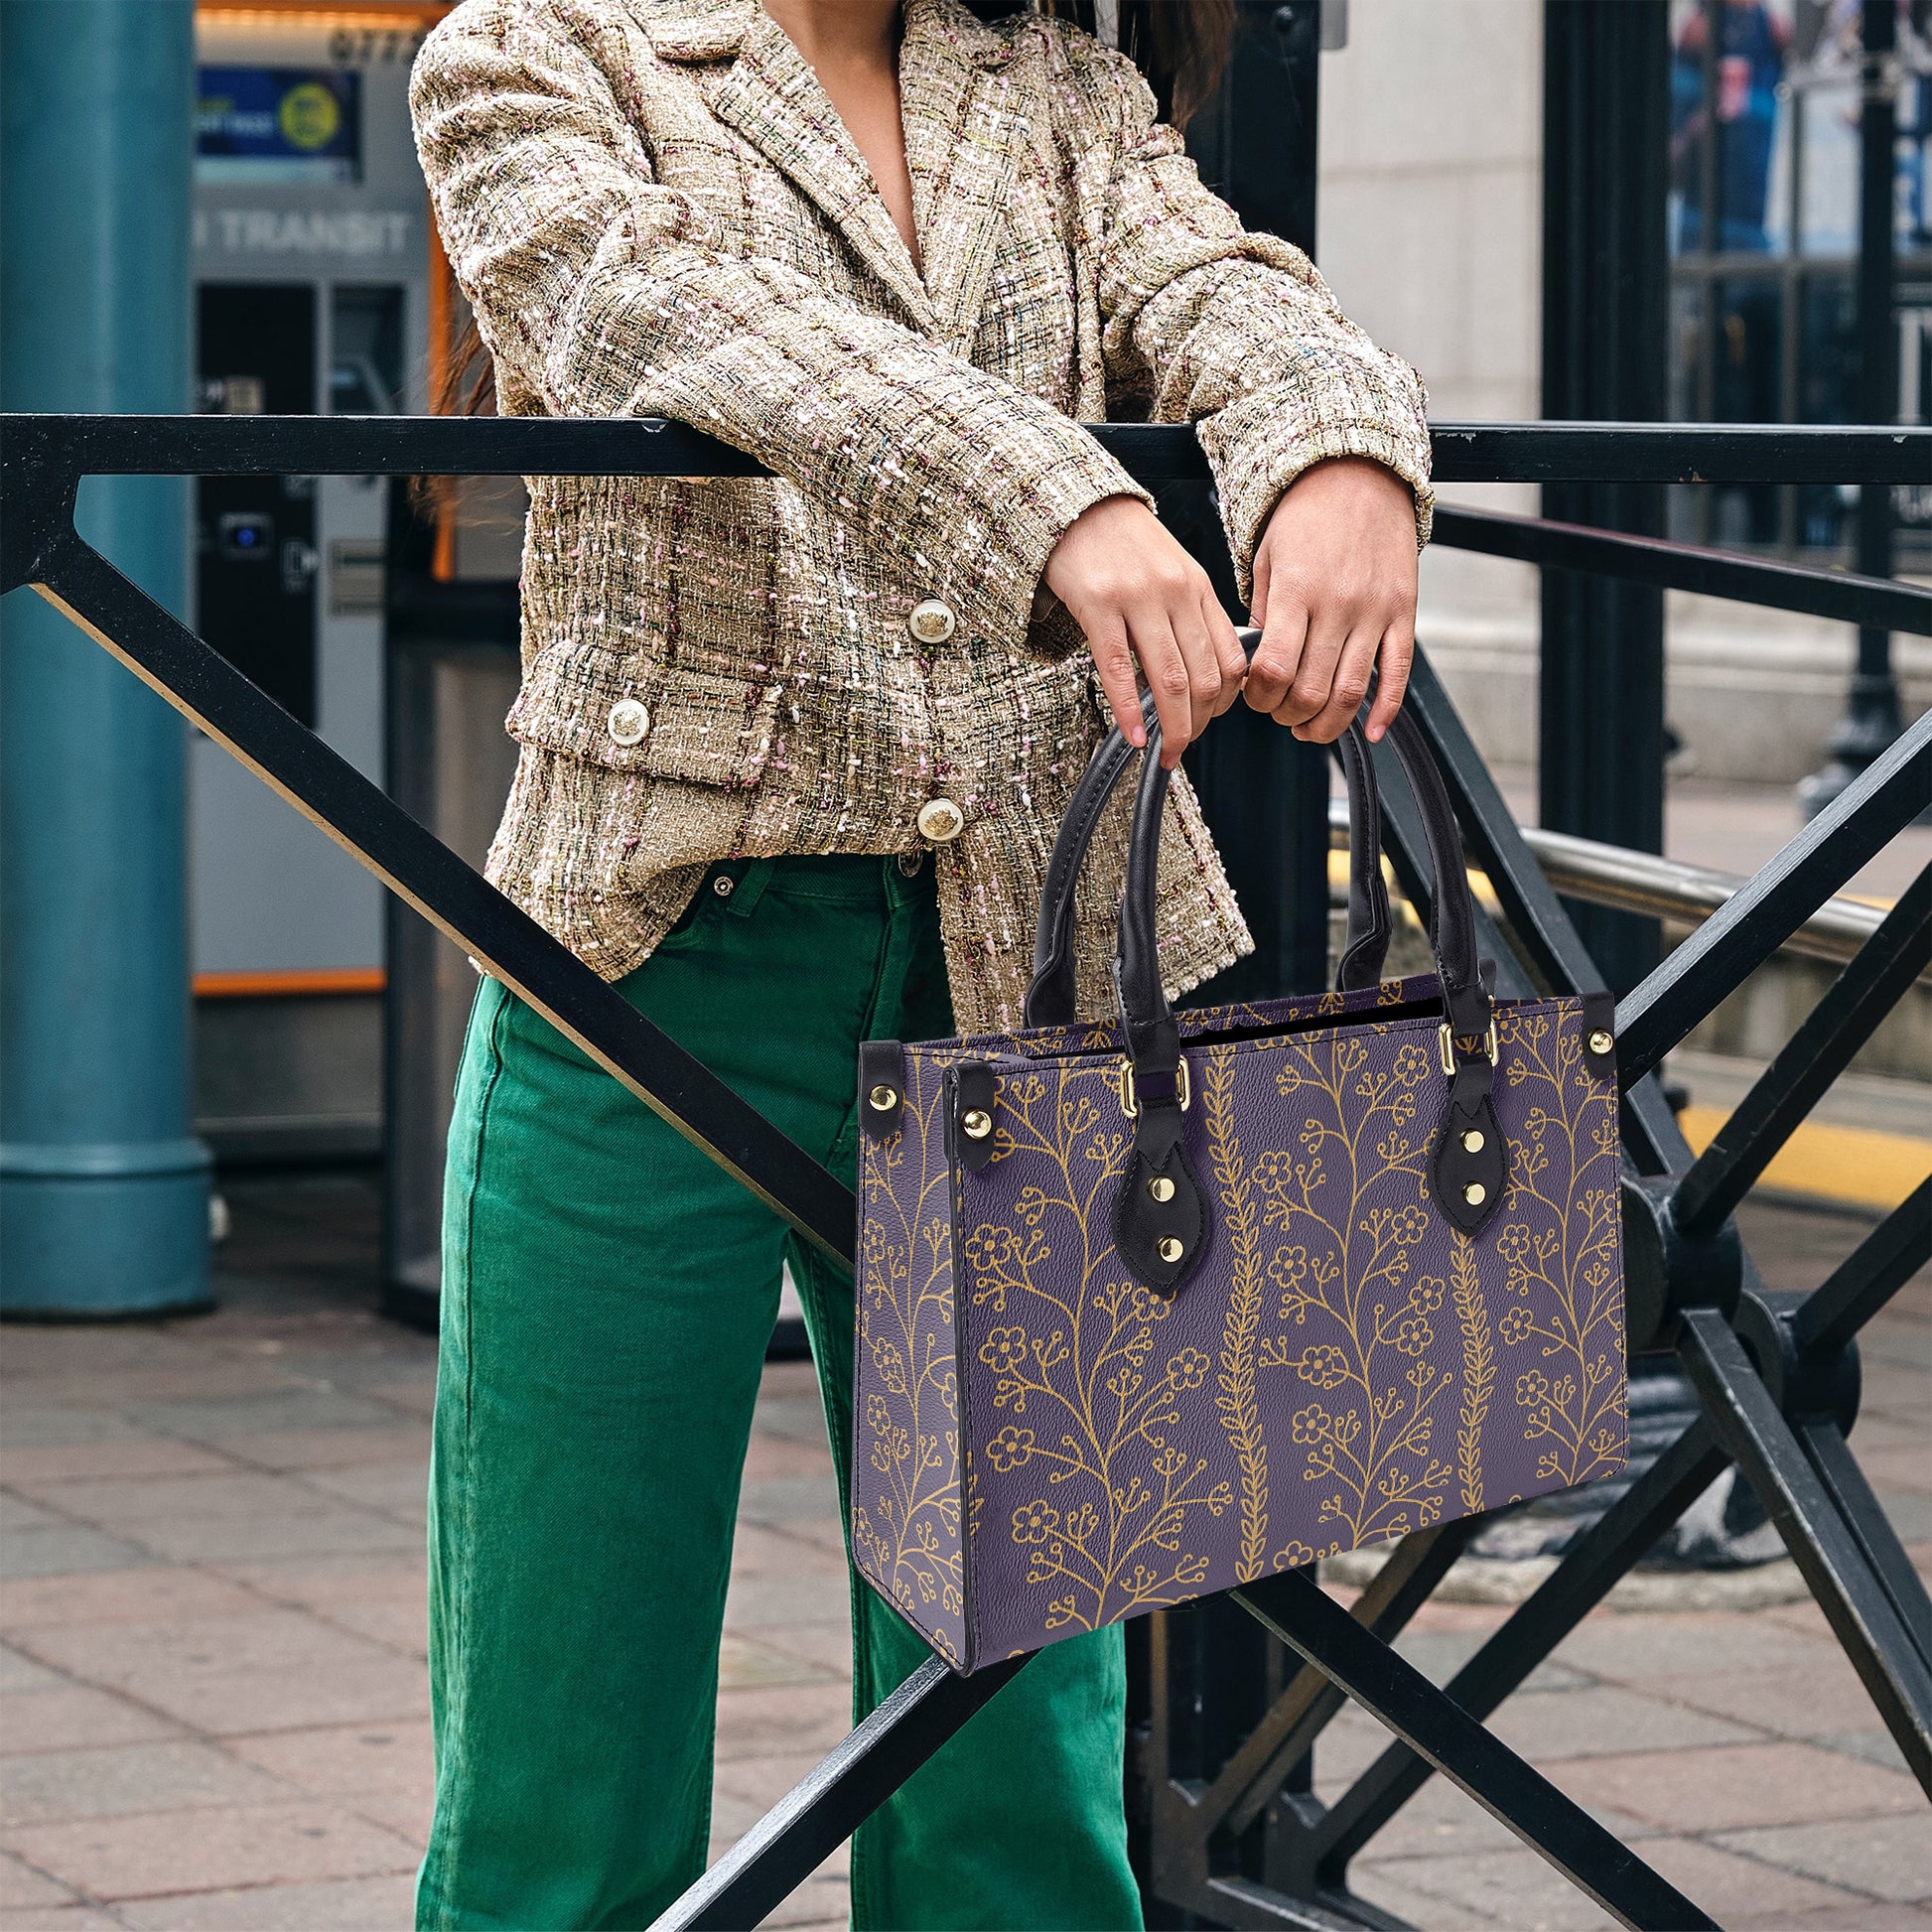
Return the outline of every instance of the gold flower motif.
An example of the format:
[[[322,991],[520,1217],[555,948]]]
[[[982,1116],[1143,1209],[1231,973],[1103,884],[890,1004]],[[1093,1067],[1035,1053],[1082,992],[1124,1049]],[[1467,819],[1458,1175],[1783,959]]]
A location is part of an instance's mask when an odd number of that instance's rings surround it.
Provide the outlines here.
[[[1173,1358],[1169,1366],[1171,1376],[1175,1387],[1184,1390],[1192,1390],[1201,1386],[1210,1365],[1209,1357],[1197,1349],[1189,1347],[1183,1349]]]
[[[1534,1329],[1534,1321],[1527,1307],[1516,1303],[1506,1311],[1498,1324],[1498,1336],[1505,1345],[1515,1345],[1525,1340]]]
[[[1392,1344],[1399,1353],[1413,1357],[1419,1356],[1433,1343],[1434,1335],[1430,1323],[1420,1315],[1399,1321],[1392,1337]]]
[[[1028,1338],[1024,1326],[999,1326],[990,1330],[979,1351],[979,1358],[999,1373],[1009,1373],[1027,1360]]]
[[[1331,1389],[1347,1379],[1349,1370],[1346,1356],[1339,1346],[1324,1343],[1311,1345],[1301,1356],[1288,1359],[1285,1365],[1294,1367],[1303,1379],[1321,1389]]]
[[[1039,1545],[1052,1536],[1059,1523],[1059,1512],[1035,1500],[1015,1510],[1013,1517],[1015,1543]]]

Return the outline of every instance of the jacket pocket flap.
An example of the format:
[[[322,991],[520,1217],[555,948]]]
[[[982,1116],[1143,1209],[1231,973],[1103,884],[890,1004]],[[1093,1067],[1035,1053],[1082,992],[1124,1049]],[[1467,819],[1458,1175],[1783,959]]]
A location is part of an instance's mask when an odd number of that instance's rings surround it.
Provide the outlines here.
[[[782,685],[735,673],[655,665],[641,658],[590,662],[591,653],[560,652],[533,665],[508,716],[507,728],[513,739],[621,771],[727,788],[748,787],[759,782],[772,749]]]

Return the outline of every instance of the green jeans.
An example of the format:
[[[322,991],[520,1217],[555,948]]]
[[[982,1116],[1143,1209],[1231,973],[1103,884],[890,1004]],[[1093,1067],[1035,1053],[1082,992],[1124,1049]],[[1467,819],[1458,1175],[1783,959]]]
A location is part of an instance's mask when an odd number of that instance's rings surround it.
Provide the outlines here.
[[[430,1657],[437,1759],[436,1815],[419,1884],[418,1926],[531,1932],[643,1927],[703,1870],[708,1833],[718,1653],[741,1469],[786,1258],[806,1311],[842,1498],[847,1489],[854,1309],[852,1282],[497,983],[483,982],[471,1020],[450,1142],[430,1527]],[[620,990],[836,1173],[854,1174],[856,1045],[869,1036],[936,1037],[952,1031],[930,869],[909,880],[885,859],[784,859],[717,867],[687,920]],[[1122,1813],[1125,1663],[1118,1628],[1051,1646],[859,1831],[853,1855],[853,1918],[863,1928],[1139,1927]],[[854,1577],[854,1714],[864,1716],[926,1656],[924,1643]]]

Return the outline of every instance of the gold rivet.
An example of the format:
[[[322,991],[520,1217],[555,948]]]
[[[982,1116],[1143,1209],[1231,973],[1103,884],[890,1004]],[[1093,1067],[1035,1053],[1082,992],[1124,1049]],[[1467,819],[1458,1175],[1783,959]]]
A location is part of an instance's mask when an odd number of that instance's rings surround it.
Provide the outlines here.
[[[1463,1196],[1466,1203],[1471,1206],[1479,1206],[1486,1198],[1486,1187],[1481,1183],[1472,1181],[1463,1187]]]
[[[1183,1244],[1179,1238],[1173,1236],[1162,1237],[1158,1245],[1158,1251],[1163,1261],[1171,1264],[1179,1261],[1184,1251]]]
[[[868,1097],[869,1103],[874,1110],[884,1113],[892,1110],[898,1104],[899,1096],[897,1090],[890,1085],[882,1084],[871,1089]]]
[[[975,1140],[982,1140],[992,1133],[993,1120],[985,1110],[974,1109],[968,1111],[962,1116],[961,1125],[966,1136]]]
[[[1165,1176],[1156,1176],[1148,1181],[1148,1193],[1155,1202],[1166,1203],[1173,1198],[1175,1190],[1173,1180]]]
[[[1464,1151],[1471,1154],[1479,1153],[1485,1144],[1484,1134],[1478,1129],[1468,1129],[1461,1135],[1461,1145]]]
[[[1612,1035],[1606,1030],[1596,1030],[1591,1032],[1588,1037],[1589,1050],[1594,1054],[1600,1056],[1608,1054],[1612,1049],[1614,1043]]]

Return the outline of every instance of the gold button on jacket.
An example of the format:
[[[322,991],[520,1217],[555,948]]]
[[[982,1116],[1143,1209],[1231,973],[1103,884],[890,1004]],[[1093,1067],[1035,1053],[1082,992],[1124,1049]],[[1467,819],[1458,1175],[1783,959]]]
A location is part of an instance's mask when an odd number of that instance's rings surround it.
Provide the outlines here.
[[[955,615],[946,604],[938,600],[928,599],[915,606],[908,619],[908,629],[920,642],[937,645],[948,640],[956,628]]]
[[[773,474],[755,480],[533,478],[522,573],[524,680],[508,723],[522,756],[488,868],[496,884],[611,979],[646,958],[717,859],[755,854],[918,851],[920,810],[942,780],[964,829],[934,850],[955,1011],[965,1032],[1018,1023],[1045,858],[1067,797],[1106,722],[1082,641],[1062,609],[1032,615],[1044,559],[1073,517],[1103,495],[1142,492],[1078,423],[1119,416],[1194,422],[1213,474],[1244,593],[1258,535],[1283,487],[1313,461],[1353,453],[1386,462],[1413,485],[1427,534],[1429,442],[1420,380],[1345,320],[1305,255],[1242,226],[1204,188],[1132,65],[1067,24],[1026,13],[986,26],[954,0],[905,0],[899,75],[921,275],[816,76],[758,0],[466,0],[428,36],[411,80],[417,139],[447,252],[493,358],[504,413],[681,418],[752,454]],[[1161,960],[1176,992],[1227,964],[1250,943],[1189,790],[1177,777],[1161,853]],[[1076,949],[1083,1011],[1104,1012],[1127,820],[1125,799],[1099,837]],[[613,710],[627,698],[649,721],[634,738]]]
[[[925,839],[936,844],[951,842],[959,836],[964,827],[965,820],[959,806],[951,799],[942,797],[928,801],[918,812],[916,822],[919,833]]]

